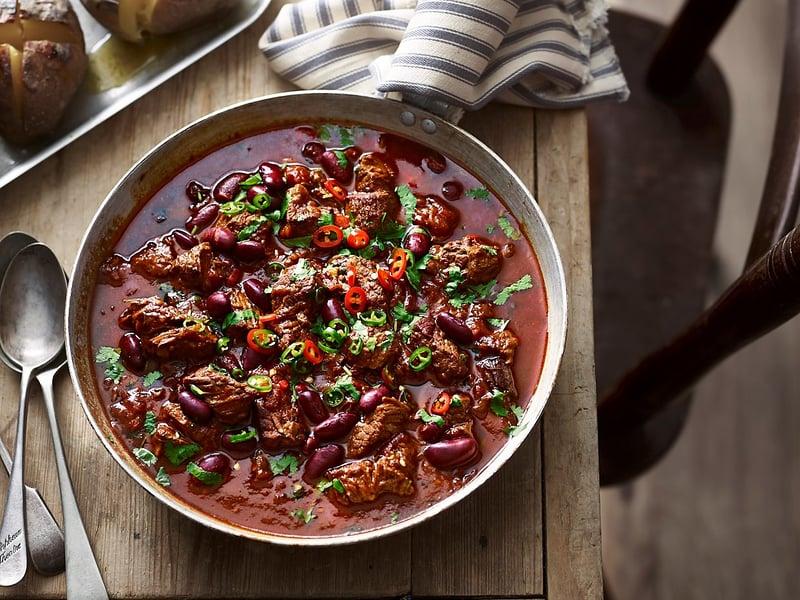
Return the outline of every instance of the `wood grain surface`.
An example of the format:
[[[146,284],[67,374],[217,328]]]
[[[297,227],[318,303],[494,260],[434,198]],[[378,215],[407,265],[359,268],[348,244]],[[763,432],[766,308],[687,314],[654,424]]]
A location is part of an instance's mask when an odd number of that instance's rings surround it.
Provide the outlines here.
[[[244,541],[200,526],[157,502],[122,471],[100,443],[82,411],[65,369],[57,380],[58,413],[71,472],[88,533],[112,598],[285,598],[328,597],[379,598],[407,596],[597,599],[602,596],[595,420],[585,114],[581,111],[551,112],[492,105],[464,119],[463,124],[507,160],[538,197],[550,221],[564,261],[569,289],[570,329],[561,374],[542,421],[511,460],[487,484],[458,505],[425,524],[380,541],[334,548],[295,548]],[[0,191],[0,234],[24,229],[50,245],[67,269],[71,270],[83,233],[104,197],[122,175],[155,144],[180,127],[232,103],[292,88],[274,77],[257,49],[257,40],[277,11],[277,3],[251,28]],[[39,488],[60,521],[60,506],[50,438],[39,392],[34,390],[28,424],[27,481]],[[31,571],[20,585],[0,590],[0,597],[29,598],[64,598],[64,576],[45,578]],[[9,446],[13,442],[18,381],[16,375],[3,368],[0,373],[0,436]],[[0,492],[4,497],[7,480],[2,477]]]

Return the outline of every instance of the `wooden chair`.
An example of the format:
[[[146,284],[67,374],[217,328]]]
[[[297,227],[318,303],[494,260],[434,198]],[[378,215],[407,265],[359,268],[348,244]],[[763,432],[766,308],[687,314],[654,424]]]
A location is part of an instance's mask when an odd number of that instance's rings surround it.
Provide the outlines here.
[[[718,363],[758,337],[778,327],[800,311],[800,228],[796,227],[800,165],[800,10],[795,2],[788,2],[787,31],[780,101],[768,173],[744,271],[711,306],[705,307],[713,274],[713,243],[726,156],[731,113],[729,91],[719,70],[705,52],[738,2],[733,0],[688,0],[676,21],[666,30],[651,22],[620,13],[610,14],[609,30],[633,94],[624,104],[597,104],[588,110],[592,209],[593,259],[601,485],[630,481],[656,463],[673,444],[686,420],[691,388]]]

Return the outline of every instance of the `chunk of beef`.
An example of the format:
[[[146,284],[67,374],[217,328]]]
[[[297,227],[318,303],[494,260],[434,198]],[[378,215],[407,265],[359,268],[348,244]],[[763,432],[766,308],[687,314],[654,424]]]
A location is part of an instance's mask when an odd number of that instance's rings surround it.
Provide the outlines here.
[[[460,220],[460,212],[443,200],[435,196],[426,196],[418,200],[413,217],[413,223],[423,228],[431,235],[431,239],[435,242],[442,241],[452,236]]]
[[[355,284],[363,288],[367,297],[367,309],[379,309],[388,311],[392,293],[381,286],[376,277],[377,266],[373,260],[354,255],[335,255],[327,263],[321,272],[320,283],[330,291],[345,293],[349,288],[348,279],[354,274]]]
[[[395,181],[396,175],[394,169],[379,155],[375,153],[365,153],[360,157],[355,169],[355,180],[354,189],[358,192],[364,192],[387,191],[393,192],[396,186]]]
[[[163,388],[154,388],[145,390],[140,388],[131,388],[121,385],[115,385],[111,391],[111,400],[110,409],[111,417],[127,431],[134,432],[141,430],[144,425],[145,417],[149,406],[163,400],[168,392]]]
[[[374,457],[346,463],[328,470],[326,474],[326,479],[339,481],[344,491],[340,492],[333,487],[329,488],[329,493],[334,494],[334,498],[342,504],[348,505],[374,501],[382,494],[390,493],[402,496],[409,496],[415,493],[414,476],[417,466],[417,444],[408,433],[399,433]]]
[[[167,237],[156,240],[151,240],[130,257],[130,264],[133,272],[151,279],[161,279],[169,276],[172,270],[176,254],[175,249]]]
[[[251,479],[257,482],[263,482],[268,481],[273,478],[273,474],[269,460],[269,456],[258,450],[251,460],[251,471],[250,475]]]
[[[226,259],[214,253],[212,246],[207,242],[202,242],[176,257],[170,275],[170,281],[175,288],[186,290],[199,290],[205,292],[210,292],[219,288],[226,279],[231,269],[231,263]]]
[[[239,288],[231,289],[228,295],[231,307],[231,311],[236,313],[240,316],[226,328],[226,332],[230,335],[244,335],[248,330],[259,327],[259,318],[262,314],[259,308],[251,302],[244,291]]]
[[[364,325],[361,321],[356,321],[350,333],[348,341],[344,345],[345,354],[350,365],[359,368],[378,370],[395,360],[400,350],[397,335],[390,329]]]
[[[351,217],[354,226],[361,228],[371,233],[384,229],[388,224],[396,222],[398,218],[400,204],[397,194],[392,190],[380,190],[368,192],[352,192],[348,194],[346,202],[346,210]]]
[[[426,268],[429,272],[436,272],[443,273],[443,279],[448,280],[446,270],[456,268],[462,275],[461,285],[468,285],[485,283],[495,278],[500,271],[502,264],[502,256],[497,247],[482,241],[479,237],[472,235],[467,235],[460,239],[449,241],[442,245],[436,245],[431,248],[431,258],[428,262]]]
[[[461,380],[469,374],[468,355],[459,349],[457,345],[450,340],[437,328],[430,342],[430,347],[432,351],[432,359],[430,367],[438,381],[444,384],[449,384]]]
[[[272,288],[271,298],[272,302],[272,308],[275,318],[271,323],[271,328],[281,339],[280,344],[284,349],[293,342],[306,338],[316,317],[317,307],[314,301],[314,295],[319,284],[319,276],[316,266],[311,262],[301,258],[297,263],[284,269]]]
[[[279,236],[284,239],[311,235],[319,226],[319,220],[324,215],[330,215],[333,211],[331,207],[322,205],[312,196],[304,185],[297,184],[287,190],[286,195],[287,199],[286,222],[279,232]]]
[[[226,373],[221,372],[208,366],[204,366],[184,377],[183,384],[188,388],[192,386],[198,389],[204,400],[214,411],[222,423],[233,424],[241,422],[248,418],[253,403],[259,395],[257,391],[245,384],[234,379]]]
[[[518,393],[511,368],[501,357],[491,356],[475,361],[475,368],[478,376],[475,377],[472,392],[476,399],[475,412],[480,416],[486,414],[493,398],[497,393],[502,394],[502,402],[507,410],[518,398]]]
[[[299,446],[303,444],[307,437],[307,429],[297,404],[292,401],[292,392],[289,386],[274,386],[270,392],[259,394],[255,402],[258,427],[260,434],[262,447],[268,450],[276,450]]]
[[[252,213],[248,211],[244,211],[235,215],[229,216],[221,215],[217,222],[217,226],[225,227],[238,236],[243,230],[248,229],[250,232],[246,239],[259,242],[266,245],[270,240],[272,236],[272,229],[271,222],[261,215]]]
[[[388,441],[396,434],[404,430],[411,415],[411,410],[407,404],[393,397],[385,397],[377,407],[362,420],[356,423],[348,443],[347,453],[349,457],[358,458],[364,457],[384,442]]]
[[[482,336],[475,342],[475,346],[481,355],[493,355],[502,357],[508,366],[513,364],[516,349],[519,344],[519,338],[511,331],[507,329],[502,331],[492,332]]]
[[[205,359],[213,356],[220,336],[207,327],[192,324],[162,331],[150,337],[143,337],[142,342],[146,353],[153,355],[165,360],[192,360]]]
[[[118,321],[121,327],[134,330],[141,336],[149,336],[168,329],[180,326],[187,317],[186,313],[174,306],[166,303],[160,298],[155,296],[126,300],[126,307],[120,315]]]
[[[120,255],[115,253],[103,262],[100,267],[98,274],[98,283],[115,287],[119,287],[128,281],[131,271],[131,266],[129,261]]]
[[[220,433],[216,427],[198,424],[190,419],[184,412],[178,403],[167,401],[162,404],[159,416],[162,421],[167,421],[177,429],[185,436],[204,447],[210,447],[216,443],[219,437]]]

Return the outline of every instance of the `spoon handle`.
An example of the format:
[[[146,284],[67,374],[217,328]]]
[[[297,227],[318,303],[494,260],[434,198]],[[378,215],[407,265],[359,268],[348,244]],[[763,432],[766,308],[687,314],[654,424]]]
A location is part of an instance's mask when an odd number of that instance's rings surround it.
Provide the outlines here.
[[[26,520],[31,563],[37,572],[46,576],[53,575],[63,572],[65,567],[64,537],[54,517],[37,489],[25,484]],[[4,443],[0,439],[0,459],[8,474],[12,468],[12,461],[11,456]]]
[[[108,595],[88,537],[84,527],[69,473],[55,411],[53,388],[53,379],[61,365],[40,372],[37,376],[46,408],[51,429],[61,496],[66,550],[67,599],[78,598],[89,600],[108,600]]]
[[[24,448],[26,425],[28,388],[32,377],[32,370],[26,366],[22,371],[20,390],[20,400],[17,421],[17,427],[14,451],[14,458],[11,471],[6,503],[0,528],[0,586],[11,586],[20,582],[24,577],[27,570],[28,552],[27,538],[25,528],[24,461]]]

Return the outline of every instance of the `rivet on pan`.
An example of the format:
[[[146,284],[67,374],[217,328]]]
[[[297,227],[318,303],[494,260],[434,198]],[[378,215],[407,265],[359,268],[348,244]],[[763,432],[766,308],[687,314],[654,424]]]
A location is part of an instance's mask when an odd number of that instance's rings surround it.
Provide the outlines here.
[[[421,122],[421,127],[424,132],[431,134],[435,133],[437,130],[437,126],[435,122],[430,119],[423,119]]]
[[[416,121],[416,117],[414,113],[410,111],[402,111],[400,114],[400,119],[403,124],[407,126],[413,126]]]

